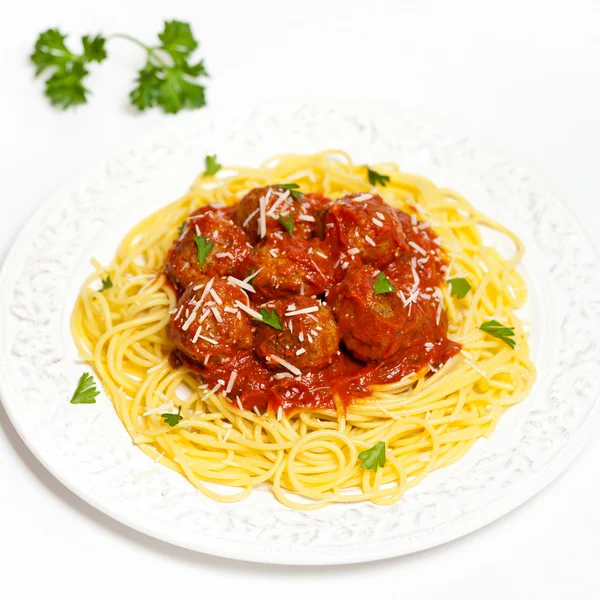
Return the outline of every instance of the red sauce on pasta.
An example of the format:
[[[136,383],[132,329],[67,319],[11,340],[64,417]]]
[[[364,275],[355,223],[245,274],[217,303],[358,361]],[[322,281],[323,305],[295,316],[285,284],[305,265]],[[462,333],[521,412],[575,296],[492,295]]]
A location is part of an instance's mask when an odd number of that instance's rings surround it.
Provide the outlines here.
[[[415,372],[421,376],[444,365],[461,347],[447,338],[447,319],[441,303],[446,259],[431,228],[402,211],[391,208],[378,195],[356,194],[332,201],[320,195],[291,194],[285,188],[270,187],[254,189],[236,205],[227,209],[205,207],[191,216],[169,254],[166,272],[181,295],[168,331],[176,347],[171,358],[173,366],[183,364],[201,375],[206,391],[224,392],[231,401],[251,411],[282,410],[286,412],[313,409],[342,409],[351,402],[370,396],[373,386],[394,383]]]

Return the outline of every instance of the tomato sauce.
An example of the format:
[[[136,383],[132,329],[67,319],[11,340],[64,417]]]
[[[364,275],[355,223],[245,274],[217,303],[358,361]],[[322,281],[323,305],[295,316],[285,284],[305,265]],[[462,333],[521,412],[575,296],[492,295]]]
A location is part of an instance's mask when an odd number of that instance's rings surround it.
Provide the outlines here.
[[[313,409],[342,410],[352,402],[369,396],[373,386],[396,382],[413,373],[424,374],[438,369],[460,350],[460,345],[446,338],[447,320],[442,307],[438,288],[444,284],[444,272],[447,260],[431,228],[405,213],[385,205],[387,212],[375,211],[385,226],[368,230],[378,252],[391,237],[375,239],[377,235],[384,235],[391,222],[400,230],[394,232],[394,246],[390,249],[385,248],[387,264],[373,266],[378,259],[369,259],[369,243],[359,252],[352,252],[357,226],[361,232],[361,218],[343,213],[325,219],[325,239],[314,238],[307,240],[327,256],[338,284],[333,283],[322,298],[324,303],[333,307],[342,341],[332,362],[324,368],[303,370],[299,376],[281,367],[267,366],[254,351],[245,349],[223,358],[213,357],[204,364],[193,359],[179,348],[173,351],[171,361],[173,366],[184,364],[204,380],[208,389],[224,392],[229,386],[227,397],[247,410],[282,410],[287,413]],[[380,268],[397,290],[391,294],[374,295],[372,281]],[[393,355],[379,360],[368,352],[390,347],[394,349]],[[366,359],[359,360],[360,353],[353,349],[352,343],[361,348]],[[367,274],[362,279],[357,275],[360,268]],[[357,284],[346,285],[353,277],[357,277]],[[395,237],[402,234],[402,243],[396,243]]]

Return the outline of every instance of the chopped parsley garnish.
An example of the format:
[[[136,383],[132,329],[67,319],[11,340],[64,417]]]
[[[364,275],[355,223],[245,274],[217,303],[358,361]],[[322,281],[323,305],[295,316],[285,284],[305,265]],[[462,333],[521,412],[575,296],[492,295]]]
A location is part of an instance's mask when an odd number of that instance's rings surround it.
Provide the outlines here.
[[[93,378],[89,373],[85,372],[81,376],[75,391],[70,401],[71,404],[91,404],[96,403],[95,397],[101,393],[96,389],[96,384]]]
[[[372,447],[360,453],[358,457],[361,461],[360,467],[377,472],[379,466],[383,467],[386,462],[386,458],[385,451],[386,453],[385,442],[381,441]]]
[[[280,320],[279,316],[275,310],[269,310],[265,308],[260,308],[261,320],[265,324],[278,330],[284,330]],[[258,318],[254,320],[259,320]]]
[[[52,73],[45,83],[45,93],[51,103],[65,109],[88,101],[89,91],[82,82],[88,74],[87,66],[93,62],[102,62],[107,58],[106,45],[109,40],[119,38],[127,40],[141,47],[145,51],[146,62],[138,72],[136,86],[129,95],[130,102],[141,111],[158,105],[166,113],[175,113],[184,108],[198,108],[205,105],[204,87],[198,83],[198,78],[208,76],[203,61],[193,62],[191,56],[198,46],[188,23],[174,20],[165,22],[163,31],[158,35],[159,43],[155,45],[148,45],[132,36],[124,34],[85,36],[81,37],[82,53],[74,53],[65,44],[66,36],[57,29],[49,29],[39,35],[30,59],[35,66],[37,77],[47,70]]]
[[[219,162],[218,164],[216,153],[215,155],[207,155],[205,158],[205,170],[202,175],[204,177],[216,174],[217,172],[221,170],[222,166]]]
[[[394,292],[396,291],[396,289],[387,277],[383,271],[381,271],[373,284],[373,288],[376,294],[382,294]]]
[[[179,226],[178,227],[178,234],[181,235],[187,224],[187,220],[186,220]]]
[[[299,185],[294,183],[287,183],[285,184],[276,184],[275,187],[286,190],[289,190],[292,197],[298,200],[303,194],[299,191]]]
[[[184,418],[181,414],[181,405],[176,414],[170,413],[166,413],[160,414],[166,424],[172,427],[176,426]]]
[[[367,166],[367,172],[369,181],[372,186],[380,185],[385,188],[387,184],[390,180],[390,177],[386,175],[381,174],[373,170]]]
[[[513,338],[515,334],[514,331],[514,327],[510,327],[504,326],[496,320],[491,320],[484,323],[480,326],[480,329],[488,334],[501,340],[514,349],[516,342]]]
[[[453,278],[447,281],[451,287],[451,295],[455,296],[459,299],[463,299],[472,287],[465,278]]]
[[[292,216],[291,212],[287,218],[280,214],[279,217],[279,221],[289,234],[292,235],[293,229],[294,231],[294,227],[293,214]]]
[[[204,268],[205,261],[207,256],[213,248],[214,242],[208,242],[207,239],[202,236],[195,235],[194,238],[196,244],[198,256],[199,263],[201,268]]]
[[[104,278],[101,279],[102,285],[100,291],[104,291],[113,287],[113,283],[109,275],[104,279]]]

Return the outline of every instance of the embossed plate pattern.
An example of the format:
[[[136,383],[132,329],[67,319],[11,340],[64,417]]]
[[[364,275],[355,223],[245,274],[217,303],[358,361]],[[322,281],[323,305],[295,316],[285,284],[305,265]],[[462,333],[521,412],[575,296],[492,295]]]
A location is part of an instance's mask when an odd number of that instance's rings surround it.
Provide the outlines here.
[[[360,562],[409,553],[449,541],[493,521],[533,496],[564,470],[596,430],[600,420],[600,346],[589,332],[600,330],[600,270],[598,260],[577,223],[561,203],[522,168],[465,135],[432,125],[420,117],[389,111],[305,106],[222,112],[207,110],[179,119],[165,131],[125,147],[74,177],[39,208],[15,242],[0,274],[0,395],[14,426],[41,462],[63,483],[95,507],[127,525],[174,544],[217,555],[261,562],[301,564],[327,564]],[[315,512],[295,512],[277,504],[267,490],[258,490],[243,503],[223,505],[203,497],[182,477],[152,462],[133,445],[104,394],[94,406],[71,406],[68,399],[83,368],[69,334],[69,315],[81,281],[88,272],[91,255],[107,263],[125,232],[145,215],[182,194],[202,167],[204,155],[216,152],[224,163],[253,165],[278,152],[313,152],[330,147],[343,148],[360,162],[395,161],[405,170],[423,174],[440,186],[456,188],[481,209],[519,233],[529,249],[522,267],[531,290],[531,299],[523,317],[531,322],[533,357],[540,372],[531,397],[505,414],[491,440],[482,440],[456,465],[437,471],[390,508],[370,505],[334,506]]]

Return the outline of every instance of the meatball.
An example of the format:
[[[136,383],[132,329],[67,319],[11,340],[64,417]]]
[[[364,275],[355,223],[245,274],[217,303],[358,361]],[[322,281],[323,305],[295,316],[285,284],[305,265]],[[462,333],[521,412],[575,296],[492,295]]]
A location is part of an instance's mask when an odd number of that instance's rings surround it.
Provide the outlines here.
[[[438,304],[436,299],[418,299],[405,305],[397,292],[375,294],[374,285],[379,272],[370,266],[366,265],[351,270],[343,281],[330,291],[327,297],[332,304],[342,340],[349,352],[363,362],[374,362],[385,361],[397,357],[418,341],[422,343],[423,331],[430,331],[433,341],[444,336],[446,327],[445,318],[438,318]],[[395,281],[390,281],[396,288],[400,289]]]
[[[407,236],[407,240],[413,244],[409,251],[400,255],[400,257],[385,267],[386,274],[402,287],[406,285],[410,286],[414,279],[413,270],[415,270],[420,281],[420,287],[424,289],[437,287],[444,280],[444,268],[448,263],[446,254],[436,242],[436,234],[430,227],[423,223],[412,219],[410,215],[400,210],[395,211],[402,224]]]
[[[262,322],[257,325],[256,342],[256,352],[269,365],[282,366],[271,358],[273,355],[286,361],[303,370],[324,368],[331,363],[338,352],[339,334],[332,312],[318,301],[304,296],[295,296],[290,298],[270,301],[261,307],[276,312],[281,322],[282,331]],[[313,312],[294,314],[304,309],[309,309]]]
[[[325,221],[326,210],[331,202],[328,198],[320,194],[303,194],[295,203],[291,211],[293,215],[294,225],[294,236],[308,239],[315,237],[323,238]]]
[[[319,295],[325,292],[333,283],[333,263],[319,244],[311,243],[299,238],[293,238],[286,234],[275,233],[269,236],[258,245],[253,258],[258,274],[252,279],[252,284],[258,293],[258,298],[264,300],[287,297],[295,295]]]
[[[267,186],[253,189],[241,199],[236,209],[235,218],[236,223],[242,227],[254,245],[267,234],[278,231],[285,232],[286,230],[279,220],[280,215],[287,218],[292,214],[293,222],[292,236],[307,239],[314,236],[322,222],[322,214],[329,200],[318,194],[302,194],[296,199],[289,190],[272,186]],[[261,235],[260,226],[261,199],[264,199],[266,217],[265,222],[265,230]]]
[[[220,358],[230,357],[242,350],[252,349],[254,336],[254,327],[247,313],[236,308],[236,300],[248,304],[245,294],[237,288],[218,278],[210,278],[203,276],[199,284],[188,287],[179,300],[176,312],[170,317],[169,334],[176,347],[196,361],[203,362],[209,357]]]
[[[183,289],[202,280],[204,276],[221,276],[232,275],[242,279],[247,275],[251,262],[251,247],[244,231],[223,214],[220,209],[205,211],[201,209],[189,217],[180,238],[170,252],[166,263],[166,272],[170,280]],[[201,266],[198,248],[196,241],[196,237],[204,237],[208,244],[213,244],[204,258],[204,264]]]
[[[382,268],[408,249],[402,224],[394,209],[385,203],[379,195],[365,194],[353,194],[338,199],[329,206],[325,219],[325,242],[339,258],[344,259],[349,255],[359,259],[364,263]]]

